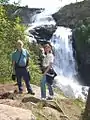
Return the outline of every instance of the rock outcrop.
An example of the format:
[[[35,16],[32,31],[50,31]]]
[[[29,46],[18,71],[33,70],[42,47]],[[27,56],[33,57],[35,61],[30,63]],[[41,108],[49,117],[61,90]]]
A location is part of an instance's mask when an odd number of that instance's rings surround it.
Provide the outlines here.
[[[41,25],[43,26],[36,27],[32,30],[29,31],[30,33],[34,35],[34,36],[37,40],[38,44],[39,43],[45,40],[46,41],[50,40],[50,39],[55,31],[57,27],[54,25]]]
[[[26,93],[25,85],[23,86],[24,88],[24,93],[22,94],[20,94],[12,92],[11,89],[14,91],[16,88],[17,90],[17,86],[13,86],[15,85],[8,83],[10,84],[0,84],[0,90],[2,90],[2,93],[3,91],[5,96],[5,90],[7,94],[8,93],[10,93],[6,95],[5,98],[0,98],[0,120],[78,120],[80,116],[81,110],[81,109],[78,105],[74,104],[74,99],[71,99],[73,100],[67,98],[63,95],[61,94],[60,90],[57,89],[58,94],[55,92],[53,100],[41,100],[40,97],[40,88],[38,86],[32,85],[34,92],[35,90],[35,95],[33,96],[29,94]],[[48,96],[48,91],[46,91],[47,93]],[[11,98],[14,97],[14,99]],[[4,86],[4,91],[3,89]],[[10,97],[11,96],[13,97]]]
[[[88,0],[86,0],[86,1],[74,3],[74,4],[67,5],[58,11],[57,13],[53,14],[53,18],[54,18],[58,26],[63,26],[72,28],[76,25],[74,24],[77,24],[79,20],[83,20],[90,17],[90,11],[89,13],[90,9],[90,1]]]
[[[35,120],[35,118],[31,111],[29,110],[21,109],[23,108],[12,107],[8,105],[0,104],[0,120]]]

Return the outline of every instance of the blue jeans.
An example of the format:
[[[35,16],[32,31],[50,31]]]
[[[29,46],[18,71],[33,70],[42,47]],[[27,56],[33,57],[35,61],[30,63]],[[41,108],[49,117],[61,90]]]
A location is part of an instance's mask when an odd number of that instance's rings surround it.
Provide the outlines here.
[[[16,73],[17,80],[19,91],[23,91],[22,84],[22,77],[24,79],[27,89],[28,92],[32,92],[32,89],[30,85],[30,79],[29,74],[26,67],[24,68],[17,68],[15,69]]]
[[[49,93],[52,97],[54,95],[53,90],[51,85],[46,82],[46,75],[44,75],[41,81],[41,98],[46,98],[46,84],[47,84],[49,92]]]

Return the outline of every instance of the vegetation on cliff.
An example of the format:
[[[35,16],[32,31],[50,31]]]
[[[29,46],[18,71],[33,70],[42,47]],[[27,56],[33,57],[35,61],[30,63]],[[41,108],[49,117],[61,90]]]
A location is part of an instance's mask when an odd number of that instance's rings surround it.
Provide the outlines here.
[[[90,86],[90,22],[87,18],[86,20],[80,21],[77,25],[75,29],[73,31],[73,37],[72,35],[73,41],[73,47],[75,50],[75,52],[74,57],[76,58],[78,65],[78,70],[82,78],[83,81],[84,79],[84,85],[86,85]],[[90,89],[89,87],[88,95],[87,99],[86,106],[83,118],[83,120],[89,120],[90,118],[90,103],[89,105],[90,101],[89,103],[90,99]]]
[[[89,71],[90,67],[89,69],[90,61],[90,22],[87,18],[86,20],[83,20],[78,23],[75,29],[73,29],[72,39],[73,43],[74,52],[74,56],[77,61],[78,65],[78,70],[82,77],[82,78],[87,85],[90,85],[89,78],[90,78],[89,73]]]
[[[55,20],[58,26],[63,26],[72,28],[76,26],[75,25],[80,21],[78,20],[83,20],[87,18],[90,18],[90,11],[89,13],[90,9],[90,1],[89,0],[85,0],[81,2],[72,3],[74,4],[67,5],[60,9],[58,12],[53,15],[53,17]]]

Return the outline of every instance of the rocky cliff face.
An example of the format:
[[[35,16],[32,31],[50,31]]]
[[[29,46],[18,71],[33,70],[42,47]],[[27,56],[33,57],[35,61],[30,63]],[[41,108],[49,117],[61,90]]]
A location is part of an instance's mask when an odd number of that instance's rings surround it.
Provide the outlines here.
[[[86,85],[90,86],[90,73],[89,75],[90,69],[90,49],[89,50],[87,46],[89,46],[89,48],[90,48],[90,44],[86,45],[87,42],[85,41],[89,41],[90,37],[89,39],[90,34],[89,29],[90,31],[89,27],[90,21],[90,1],[85,1],[81,2],[73,4],[68,5],[59,10],[58,12],[53,15],[54,19],[55,19],[58,26],[62,26],[69,27],[72,29],[74,28],[78,28],[78,30],[81,29],[81,32],[78,31],[78,36],[75,35],[75,39],[73,41],[74,45],[73,47],[75,50],[77,63],[78,65],[78,71],[81,76],[82,82],[83,80],[84,85]],[[84,25],[87,26],[86,31]],[[84,43],[81,42],[84,40]],[[83,47],[83,48],[81,47],[82,45]],[[79,47],[79,51],[78,49]]]
[[[78,3],[68,5],[59,10],[58,12],[53,15],[53,17],[55,20],[58,26],[63,26],[72,28],[76,25],[74,24],[77,24],[79,20],[85,20],[86,18],[90,18],[90,1],[85,1],[81,2],[76,2]]]

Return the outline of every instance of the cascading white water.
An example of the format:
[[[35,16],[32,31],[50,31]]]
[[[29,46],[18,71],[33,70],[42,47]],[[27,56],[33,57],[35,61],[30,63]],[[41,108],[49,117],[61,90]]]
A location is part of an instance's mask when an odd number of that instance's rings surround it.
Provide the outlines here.
[[[53,35],[50,41],[51,41],[52,46],[54,46],[55,50],[54,48],[55,56],[55,60],[53,66],[53,67],[55,70],[57,74],[57,77],[55,77],[55,86],[56,86],[62,90],[66,96],[73,97],[77,98],[80,97],[84,99],[87,94],[87,92],[88,88],[83,86],[79,85],[78,81],[76,80],[74,76],[76,76],[77,72],[75,68],[76,66],[75,60],[74,60],[73,56],[72,43],[71,43],[72,41],[70,39],[71,34],[72,36],[71,29],[63,27],[58,27],[54,34]],[[53,24],[54,25],[56,24],[54,20],[51,18],[53,17],[47,14],[44,13],[46,13],[44,10],[44,12],[37,15],[36,14],[36,18],[34,15],[35,20],[34,23],[31,24],[29,29],[27,30],[28,32],[30,28],[31,29],[35,28],[33,27],[41,26],[46,24],[47,25]]]
[[[32,18],[34,22],[31,24],[31,29],[34,29],[32,28],[37,27],[43,25],[55,25],[56,24],[55,21],[48,11],[48,10],[45,9],[44,11],[38,14],[33,16],[33,18]]]
[[[62,27],[58,27],[56,31],[51,39],[51,43],[53,47],[54,45],[55,51],[55,56],[54,67],[58,75],[60,75],[71,78],[75,76],[77,73],[75,69],[75,61],[73,57],[72,42],[70,38],[71,34],[72,34],[71,29]]]
[[[50,41],[51,41],[51,43],[54,48],[55,59],[54,62],[53,67],[57,74],[57,77],[54,79],[56,80],[55,85],[61,89],[64,93],[66,96],[73,97],[77,98],[80,97],[84,99],[87,94],[87,89],[89,88],[79,85],[79,83],[75,77],[77,74],[75,59],[73,58],[72,41],[70,38],[70,37],[72,34],[71,29],[63,27],[58,27],[54,34],[53,35]]]

